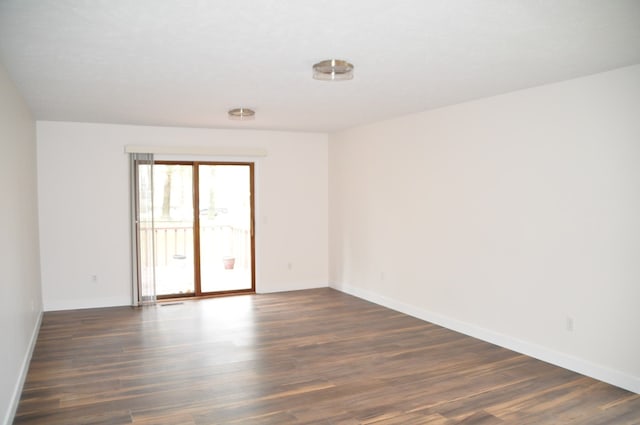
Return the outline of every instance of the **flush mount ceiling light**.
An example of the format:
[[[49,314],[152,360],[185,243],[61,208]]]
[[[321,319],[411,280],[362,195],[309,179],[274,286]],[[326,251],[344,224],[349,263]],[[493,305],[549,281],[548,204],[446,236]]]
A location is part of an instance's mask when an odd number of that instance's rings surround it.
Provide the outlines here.
[[[235,108],[228,111],[229,119],[234,120],[242,120],[240,121],[253,120],[255,117],[255,111],[251,109],[245,108]]]
[[[319,62],[313,65],[313,78],[319,80],[331,81],[350,80],[353,78],[353,72],[354,66],[350,63],[344,60],[331,59]]]

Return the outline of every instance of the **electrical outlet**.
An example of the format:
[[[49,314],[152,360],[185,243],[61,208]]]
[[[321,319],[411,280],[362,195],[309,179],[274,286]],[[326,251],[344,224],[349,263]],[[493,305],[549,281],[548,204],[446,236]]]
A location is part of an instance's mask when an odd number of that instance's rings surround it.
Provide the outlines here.
[[[568,316],[567,315],[565,322],[565,327],[568,332],[573,332],[574,328],[574,320],[572,317]]]
[[[91,275],[90,278],[91,282],[96,283],[97,283],[98,279],[97,275]]]

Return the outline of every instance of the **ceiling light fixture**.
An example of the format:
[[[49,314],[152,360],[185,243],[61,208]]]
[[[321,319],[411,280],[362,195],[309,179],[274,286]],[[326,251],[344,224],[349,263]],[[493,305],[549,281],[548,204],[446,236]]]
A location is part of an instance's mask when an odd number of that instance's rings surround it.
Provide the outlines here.
[[[353,72],[354,66],[350,63],[344,60],[331,59],[319,62],[313,65],[313,78],[319,80],[332,81],[351,80],[353,77]]]
[[[255,111],[251,109],[245,108],[235,108],[228,111],[228,115],[230,120],[242,120],[240,121],[253,120],[255,117]]]

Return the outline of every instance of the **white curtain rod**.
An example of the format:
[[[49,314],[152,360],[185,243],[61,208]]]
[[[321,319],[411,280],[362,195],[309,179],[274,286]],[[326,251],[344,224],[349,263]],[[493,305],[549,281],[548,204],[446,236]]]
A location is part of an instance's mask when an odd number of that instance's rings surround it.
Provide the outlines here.
[[[220,147],[198,146],[164,146],[142,145],[125,145],[125,153],[142,153],[163,154],[186,155],[199,155],[222,156],[249,157],[267,157],[267,151],[262,149],[252,148],[230,148]]]

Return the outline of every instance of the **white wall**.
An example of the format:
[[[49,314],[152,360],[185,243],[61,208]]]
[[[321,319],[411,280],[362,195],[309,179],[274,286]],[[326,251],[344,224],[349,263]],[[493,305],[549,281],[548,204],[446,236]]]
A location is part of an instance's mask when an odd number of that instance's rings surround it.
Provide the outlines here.
[[[258,293],[326,286],[328,281],[328,138],[326,134],[282,132],[197,129],[55,122],[38,122],[38,161],[43,298],[45,310],[54,310],[131,304],[130,275],[128,158],[124,151],[124,145],[190,146],[206,146],[228,148],[258,148],[266,150],[268,155],[263,158],[249,158],[256,161],[256,288]],[[97,275],[97,282],[91,282],[90,275]]]
[[[2,424],[9,424],[13,418],[39,326],[42,309],[38,243],[36,156],[36,142],[35,123],[28,108],[4,69],[0,64],[0,203],[0,269],[2,274],[0,288],[0,359],[0,419]]]
[[[333,134],[329,137],[330,187],[330,282],[338,288],[639,392],[640,390],[640,68],[636,66],[417,114]],[[568,330],[568,319],[573,321],[573,331]]]

